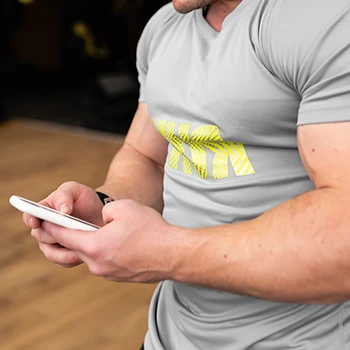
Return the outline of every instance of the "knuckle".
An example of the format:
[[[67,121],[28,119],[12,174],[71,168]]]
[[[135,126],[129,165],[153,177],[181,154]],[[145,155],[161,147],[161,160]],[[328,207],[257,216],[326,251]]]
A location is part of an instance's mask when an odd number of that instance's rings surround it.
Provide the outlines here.
[[[85,246],[84,252],[88,257],[92,258],[96,257],[97,254],[96,249],[96,248],[90,245],[86,247]]]
[[[44,244],[43,244],[40,242],[38,242],[38,246],[40,250],[40,251],[44,253],[45,248],[44,250]]]
[[[72,266],[72,267],[77,264],[80,263],[80,259],[77,257],[75,253],[71,251],[67,251],[65,255],[63,260],[63,264],[67,266]]]
[[[33,229],[31,232],[32,237],[33,237],[38,241],[44,243],[46,243],[43,241],[45,241],[43,237],[44,235],[44,233],[42,229],[38,228],[37,229]]]
[[[76,188],[79,184],[77,182],[73,181],[68,181],[63,183],[57,188],[56,192],[55,190],[55,195],[59,197],[65,196],[72,192],[72,190]]]
[[[91,259],[96,260],[99,258],[100,254],[100,250],[98,246],[97,245],[89,244],[84,248],[84,252],[83,253],[91,258]]]
[[[96,276],[101,276],[102,274],[102,270],[100,266],[98,264],[94,263],[90,263],[88,266],[88,268],[91,273],[92,274]]]
[[[43,243],[39,243],[39,247],[42,252],[48,261],[53,262],[55,261],[55,254],[54,252],[49,245]]]
[[[38,242],[45,243],[42,237],[42,233],[40,229],[33,229],[31,232],[32,237],[38,241]]]
[[[132,200],[127,199],[125,200],[120,200],[109,203],[103,207],[103,213],[102,213],[105,218],[108,217],[113,218],[120,215],[125,215],[133,209],[136,203]]]
[[[24,213],[22,216],[22,219],[25,225],[32,229],[35,229],[39,227],[40,226],[40,222],[39,219],[32,216],[28,214]]]
[[[102,210],[103,214],[109,213],[107,214],[109,214],[113,213],[117,208],[118,210],[119,205],[120,205],[119,201],[115,201],[111,202],[105,205]]]
[[[32,229],[31,232],[31,236],[36,239],[38,240],[37,235],[37,229]]]
[[[47,260],[48,260],[53,263],[58,264],[62,266],[70,266],[72,267],[78,265],[80,262],[79,258],[71,251],[66,251],[50,244],[40,243],[39,242],[39,247],[40,249],[43,253]]]
[[[59,191],[60,189],[64,189],[66,187],[74,187],[78,185],[79,184],[75,181],[67,181],[63,183],[58,187]]]
[[[52,230],[52,225],[50,225],[50,223],[46,221],[43,221],[43,222],[40,229],[39,233],[41,238],[44,235],[42,234],[50,235]]]

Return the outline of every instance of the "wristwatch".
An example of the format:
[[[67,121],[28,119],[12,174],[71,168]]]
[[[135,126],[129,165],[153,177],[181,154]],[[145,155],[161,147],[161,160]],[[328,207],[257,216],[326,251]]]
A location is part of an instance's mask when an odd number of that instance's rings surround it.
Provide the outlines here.
[[[101,201],[103,205],[107,205],[106,204],[114,201],[115,200],[111,197],[110,197],[104,193],[97,191],[96,192],[96,193]]]

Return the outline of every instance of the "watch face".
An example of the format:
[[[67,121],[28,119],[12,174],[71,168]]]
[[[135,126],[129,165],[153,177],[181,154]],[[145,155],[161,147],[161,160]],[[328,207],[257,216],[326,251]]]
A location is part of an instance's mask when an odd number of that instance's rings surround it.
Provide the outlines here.
[[[101,192],[99,192],[97,191],[96,193],[100,199],[104,206],[106,204],[114,201],[114,199],[105,194]]]
[[[114,199],[110,197],[106,198],[104,200],[105,205],[106,204],[114,201]]]

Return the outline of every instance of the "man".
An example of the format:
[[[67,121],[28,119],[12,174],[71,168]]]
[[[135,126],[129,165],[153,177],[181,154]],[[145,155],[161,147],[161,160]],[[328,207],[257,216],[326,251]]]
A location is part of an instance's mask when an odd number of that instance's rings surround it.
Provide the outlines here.
[[[93,274],[115,281],[160,282],[150,306],[149,329],[145,342],[145,350],[203,349],[258,350],[337,350],[350,348],[350,215],[348,210],[350,203],[350,6],[347,0],[216,0],[174,0],[156,14],[147,25],[138,45],[138,66],[141,89],[139,107],[124,144],[112,163],[104,185],[97,189],[102,199],[109,196],[116,200],[104,207],[94,190],[73,182],[65,183],[42,202],[47,205],[103,226],[97,233],[68,230],[27,216],[24,218],[49,261],[69,267],[85,262]]]

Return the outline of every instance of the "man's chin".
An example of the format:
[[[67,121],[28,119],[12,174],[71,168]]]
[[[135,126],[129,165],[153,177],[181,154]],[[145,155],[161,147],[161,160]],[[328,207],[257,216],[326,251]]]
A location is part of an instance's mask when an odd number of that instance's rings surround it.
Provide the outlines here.
[[[186,14],[192,11],[192,9],[187,7],[188,6],[182,6],[182,4],[177,4],[177,3],[173,1],[174,8],[177,12],[182,14]]]
[[[189,10],[182,8],[183,7],[178,8],[175,6],[174,5],[175,10],[179,13],[184,14],[186,14],[192,11],[190,8]]]
[[[172,0],[173,5],[176,11],[182,14],[185,14],[197,9],[205,6],[205,1],[201,0]]]

